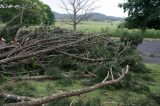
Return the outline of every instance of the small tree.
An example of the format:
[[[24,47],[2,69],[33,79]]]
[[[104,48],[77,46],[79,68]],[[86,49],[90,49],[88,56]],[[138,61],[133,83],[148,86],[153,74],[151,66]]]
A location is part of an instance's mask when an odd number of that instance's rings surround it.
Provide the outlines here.
[[[73,30],[76,31],[77,25],[83,20],[89,16],[88,14],[94,11],[96,8],[96,7],[92,5],[95,4],[96,0],[64,0],[66,1],[62,0],[61,1],[63,5],[63,7],[61,7],[67,11],[69,15],[68,14],[68,19],[71,20],[72,23],[70,24],[73,26]]]

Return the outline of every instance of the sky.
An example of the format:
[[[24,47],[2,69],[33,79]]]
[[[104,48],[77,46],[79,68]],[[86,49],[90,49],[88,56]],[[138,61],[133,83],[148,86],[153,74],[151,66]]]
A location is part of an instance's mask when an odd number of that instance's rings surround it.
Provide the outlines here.
[[[104,14],[108,16],[124,17],[127,17],[127,13],[124,13],[123,9],[118,7],[118,4],[124,2],[124,0],[97,0],[97,3],[96,1],[95,6],[99,6],[98,7],[94,12],[96,12]],[[68,13],[63,9],[61,8],[62,6],[61,0],[41,0],[42,2],[50,6],[53,12],[54,11],[60,13]]]

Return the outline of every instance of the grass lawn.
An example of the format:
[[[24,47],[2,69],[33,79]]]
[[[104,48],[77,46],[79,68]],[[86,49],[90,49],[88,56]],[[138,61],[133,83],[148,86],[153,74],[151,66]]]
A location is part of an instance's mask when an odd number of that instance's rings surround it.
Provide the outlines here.
[[[146,64],[147,67],[152,70],[151,72],[153,75],[155,79],[155,80],[152,85],[151,87],[150,85],[151,91],[151,92],[155,93],[159,93],[158,92],[160,93],[160,66],[159,64]]]

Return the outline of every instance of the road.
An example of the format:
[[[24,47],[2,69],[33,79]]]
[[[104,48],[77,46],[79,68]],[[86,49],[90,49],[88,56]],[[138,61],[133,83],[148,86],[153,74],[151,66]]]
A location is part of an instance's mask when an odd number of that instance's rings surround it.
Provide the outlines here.
[[[145,63],[149,63],[160,64],[160,40],[159,39],[155,39],[149,40],[151,39],[145,39],[142,44],[141,43],[138,47],[138,52],[139,50],[141,57],[142,55],[143,60]]]

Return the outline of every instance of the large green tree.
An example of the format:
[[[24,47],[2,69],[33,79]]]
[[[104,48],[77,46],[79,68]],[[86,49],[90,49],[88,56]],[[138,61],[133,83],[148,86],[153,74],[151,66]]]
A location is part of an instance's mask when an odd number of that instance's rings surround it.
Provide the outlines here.
[[[125,26],[128,28],[138,28],[144,30],[147,28],[151,28],[160,29],[160,0],[125,0],[125,2],[121,4],[119,4],[119,8],[120,7],[124,9],[124,12],[128,12],[128,17],[126,19]]]
[[[21,19],[23,19],[23,23],[26,25],[33,25],[37,24],[44,23],[47,21],[51,23],[53,23],[54,19],[53,14],[48,6],[42,3],[41,1],[37,0],[0,0],[0,17],[2,21],[3,22],[7,22],[14,18],[15,17],[16,17],[14,22],[16,23],[20,22]]]
[[[45,24],[50,25],[54,24],[54,21],[55,17],[52,10],[51,9],[48,5],[46,5],[47,9],[46,10],[47,14],[47,18],[45,22]]]

